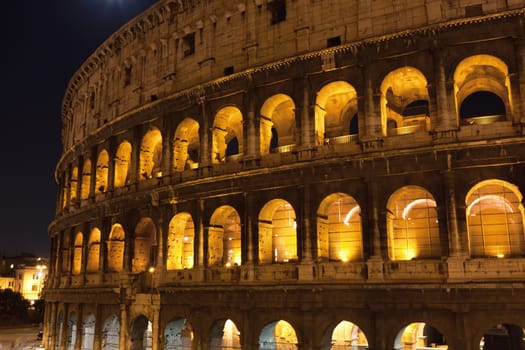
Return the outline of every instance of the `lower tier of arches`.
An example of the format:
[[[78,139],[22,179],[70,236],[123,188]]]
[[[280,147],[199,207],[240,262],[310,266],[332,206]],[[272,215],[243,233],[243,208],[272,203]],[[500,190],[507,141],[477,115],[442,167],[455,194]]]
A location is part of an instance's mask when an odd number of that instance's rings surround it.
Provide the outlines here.
[[[331,350],[347,349],[404,350],[442,349],[489,350],[520,350],[524,348],[525,306],[525,285],[520,283],[506,284],[474,284],[418,285],[401,283],[397,285],[374,285],[350,286],[343,284],[262,285],[238,288],[233,286],[184,288],[180,287],[163,287],[148,293],[136,293],[133,287],[68,290],[47,290],[44,335],[45,349],[98,350],[128,349],[141,350],[190,349],[194,350],[267,349],[308,349]]]

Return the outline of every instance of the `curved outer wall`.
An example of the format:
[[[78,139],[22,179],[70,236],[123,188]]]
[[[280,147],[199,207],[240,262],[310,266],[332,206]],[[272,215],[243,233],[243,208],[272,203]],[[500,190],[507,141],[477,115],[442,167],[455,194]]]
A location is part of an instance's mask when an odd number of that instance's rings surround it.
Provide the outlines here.
[[[525,190],[525,49],[523,1],[322,1],[316,0],[160,1],[118,30],[89,57],[72,78],[65,93],[62,109],[64,151],[55,171],[59,189],[56,217],[48,228],[52,243],[51,269],[44,293],[46,306],[44,342],[47,349],[168,348],[174,319],[191,325],[191,346],[195,349],[218,348],[214,327],[232,319],[240,333],[239,346],[248,350],[263,347],[264,326],[285,319],[295,331],[298,349],[329,348],[331,332],[343,319],[358,325],[370,349],[394,349],[405,326],[415,322],[431,325],[445,337],[449,349],[478,349],[481,339],[496,339],[493,333],[501,325],[525,326],[525,232],[522,194]],[[108,329],[117,330],[109,342]]]

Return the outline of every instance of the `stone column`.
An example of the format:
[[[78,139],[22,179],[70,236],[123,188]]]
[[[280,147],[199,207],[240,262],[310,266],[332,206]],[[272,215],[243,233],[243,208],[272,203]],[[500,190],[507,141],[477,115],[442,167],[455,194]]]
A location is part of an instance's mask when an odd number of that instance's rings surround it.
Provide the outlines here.
[[[300,280],[313,280],[312,254],[311,233],[311,198],[310,189],[307,184],[299,189],[299,195],[300,199],[299,202],[301,206],[300,210],[301,216],[301,223],[299,226],[300,232],[296,233],[302,241],[301,248],[302,246],[301,263],[298,269]]]
[[[246,264],[254,264],[254,245],[253,238],[254,240],[253,233],[253,223],[251,215],[252,213],[252,201],[247,192],[243,192],[244,202],[244,218],[243,222],[245,223],[246,251]]]
[[[517,79],[512,79],[516,84],[512,86],[513,91],[519,91],[519,94],[513,94],[513,99],[515,107],[514,112],[515,115],[514,120],[519,121],[522,125],[525,124],[525,115],[522,114],[525,109],[525,37],[521,36],[520,38],[516,40],[516,54],[515,56],[517,60],[517,75],[518,75]]]
[[[114,189],[115,166],[116,151],[118,146],[114,144],[116,143],[115,142],[114,138],[111,138],[109,143],[108,152],[109,157],[108,168],[107,190],[108,191],[113,191]]]
[[[359,124],[364,126],[364,132],[360,132],[360,140],[364,150],[378,148],[380,145],[380,140],[383,136],[382,131],[382,125],[380,105],[381,101],[380,95],[376,96],[374,89],[373,80],[370,67],[368,62],[365,62],[363,70],[364,88],[365,88],[364,99],[364,110],[365,114],[364,119],[364,123]],[[379,107],[379,113],[377,110]]]
[[[445,202],[447,209],[447,226],[449,234],[449,242],[450,256],[454,257],[463,255],[463,251],[458,229],[455,187],[455,174],[450,168],[450,154],[448,155],[448,169],[443,173],[444,187],[446,193]]]
[[[250,75],[249,80],[249,84],[248,93],[246,94],[247,102],[247,108],[245,126],[245,136],[246,151],[244,159],[248,160],[256,157],[256,143],[258,140],[255,129],[255,95],[252,78]]]
[[[377,183],[371,178],[368,182],[368,200],[369,198],[368,206],[369,210],[368,219],[368,228],[371,233],[372,243],[372,253],[367,262],[368,270],[368,280],[383,280],[383,260],[381,244],[381,239],[379,221],[379,212],[377,203],[378,193]]]
[[[453,121],[450,119],[454,116],[449,115],[449,103],[447,98],[445,69],[442,55],[440,51],[437,51],[434,55],[434,65],[436,100],[436,109],[437,113],[435,117],[436,121],[436,131],[442,131],[449,130],[453,127],[451,125]]]
[[[119,344],[119,348],[122,349],[127,349],[128,347],[127,341],[128,339],[128,316],[127,305],[126,305],[124,300],[121,300],[120,309],[120,325]],[[125,294],[123,293],[121,290],[121,294]],[[123,297],[122,295],[121,298]]]
[[[301,145],[303,149],[308,149],[313,147],[312,134],[312,123],[316,124],[315,123],[314,118],[309,117],[311,116],[310,110],[311,108],[309,100],[309,82],[306,76],[302,81],[302,88],[303,92],[302,96],[301,117]]]
[[[164,215],[164,211],[161,210],[161,215],[158,220],[158,226],[157,224],[158,229],[157,236],[157,247],[156,268],[157,272],[160,272],[164,270],[164,246],[165,238]]]
[[[81,350],[82,346],[83,338],[83,305],[79,303],[78,307],[77,318],[77,325],[75,342],[74,347],[75,350]]]
[[[203,169],[209,167],[211,163],[211,156],[210,152],[211,146],[210,131],[209,120],[208,120],[206,99],[204,95],[203,95],[197,99],[201,109],[201,113],[200,144],[200,157],[199,168]]]

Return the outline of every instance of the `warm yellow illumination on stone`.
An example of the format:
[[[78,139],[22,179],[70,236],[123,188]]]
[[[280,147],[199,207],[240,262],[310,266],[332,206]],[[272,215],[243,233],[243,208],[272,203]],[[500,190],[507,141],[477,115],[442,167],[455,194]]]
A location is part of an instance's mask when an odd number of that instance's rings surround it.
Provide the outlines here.
[[[140,151],[140,162],[139,177],[141,180],[150,179],[161,170],[162,150],[162,135],[158,129],[150,129],[144,136],[142,140]]]
[[[174,171],[182,171],[188,169],[193,169],[198,167],[200,146],[199,133],[199,125],[193,118],[185,118],[177,127],[175,134],[173,148],[173,167]]]
[[[275,128],[277,140],[273,140],[280,152],[290,151],[284,146],[295,145],[295,105],[290,96],[283,94],[276,94],[266,100],[262,106],[260,112],[261,116],[260,123],[260,153],[263,155],[270,153],[272,140],[272,128]]]
[[[226,151],[229,142],[236,138],[238,143],[239,153],[242,153],[243,147],[243,116],[240,110],[237,107],[230,106],[220,109],[216,114],[214,120],[212,131],[212,163],[218,163],[226,161]]]
[[[183,212],[175,215],[171,220],[168,227],[167,248],[167,258],[166,265],[168,270],[182,269],[187,268],[192,268],[194,263],[193,259],[194,239],[195,234],[193,221],[191,215],[185,212]]]

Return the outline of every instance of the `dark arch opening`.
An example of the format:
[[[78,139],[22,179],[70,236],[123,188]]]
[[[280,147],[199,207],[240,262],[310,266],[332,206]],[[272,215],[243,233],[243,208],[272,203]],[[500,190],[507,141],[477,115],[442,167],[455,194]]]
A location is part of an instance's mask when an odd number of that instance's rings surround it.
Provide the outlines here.
[[[271,130],[272,138],[271,136],[270,145],[270,149],[273,149],[278,147],[278,133],[275,127],[272,127]]]
[[[227,157],[230,156],[234,155],[239,154],[239,145],[237,137],[235,137],[227,143],[226,154]]]
[[[463,100],[460,107],[460,118],[471,118],[485,116],[505,115],[505,106],[501,98],[492,92],[486,91],[479,91],[473,93]]]
[[[405,117],[424,115],[428,116],[429,114],[428,101],[426,100],[415,100],[404,107],[402,115]]]
[[[524,334],[522,328],[518,326],[510,324],[499,324],[486,331],[483,337],[482,344],[480,345],[480,349],[487,350],[522,350],[524,343],[523,338]]]
[[[355,113],[350,122],[349,129],[349,134],[351,135],[358,134],[358,128],[359,130],[358,123],[358,115],[359,114]]]

